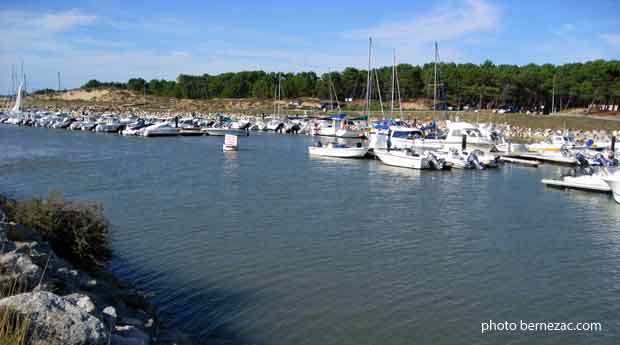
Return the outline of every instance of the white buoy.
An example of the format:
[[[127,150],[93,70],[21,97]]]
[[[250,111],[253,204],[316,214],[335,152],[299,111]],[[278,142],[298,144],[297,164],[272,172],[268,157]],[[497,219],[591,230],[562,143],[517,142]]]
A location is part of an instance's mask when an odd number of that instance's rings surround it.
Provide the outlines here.
[[[226,134],[225,137],[225,141],[223,145],[223,151],[238,151],[238,137],[235,135]]]

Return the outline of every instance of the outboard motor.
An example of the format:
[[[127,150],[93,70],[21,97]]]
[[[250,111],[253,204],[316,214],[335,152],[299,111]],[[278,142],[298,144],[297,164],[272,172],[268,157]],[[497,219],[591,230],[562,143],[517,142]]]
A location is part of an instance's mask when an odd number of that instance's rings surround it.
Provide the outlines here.
[[[610,163],[604,156],[603,154],[599,153],[597,153],[594,158],[594,161],[597,162],[600,166],[605,167]]]
[[[589,166],[589,163],[587,159],[581,152],[577,152],[575,155],[575,157],[579,165],[585,167]]]
[[[438,159],[433,153],[429,152],[427,152],[426,157],[428,159],[430,167],[436,170],[443,170],[443,162]]]
[[[468,164],[475,166],[476,168],[480,170],[484,170],[485,169],[484,165],[480,162],[476,153],[474,152],[472,152],[468,155],[467,160]]]

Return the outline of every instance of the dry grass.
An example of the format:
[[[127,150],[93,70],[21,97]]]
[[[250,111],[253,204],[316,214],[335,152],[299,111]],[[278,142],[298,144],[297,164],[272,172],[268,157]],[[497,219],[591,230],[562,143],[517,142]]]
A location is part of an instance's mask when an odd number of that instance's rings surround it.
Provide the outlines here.
[[[29,333],[30,323],[30,319],[28,315],[23,315],[9,308],[4,307],[0,307],[0,345],[26,345],[30,337]],[[0,298],[11,296],[24,292],[25,284],[17,280],[14,280],[10,287],[0,292]]]

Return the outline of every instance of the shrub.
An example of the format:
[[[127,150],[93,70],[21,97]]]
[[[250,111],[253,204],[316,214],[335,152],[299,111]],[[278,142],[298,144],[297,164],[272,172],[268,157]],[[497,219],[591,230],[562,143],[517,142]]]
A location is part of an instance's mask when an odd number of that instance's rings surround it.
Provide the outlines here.
[[[111,257],[108,240],[109,228],[109,223],[103,215],[102,204],[66,201],[61,192],[50,192],[46,199],[36,197],[16,203],[14,214],[15,222],[31,227],[39,231],[45,240],[50,242],[56,254],[78,267],[89,270],[95,270],[101,268]]]

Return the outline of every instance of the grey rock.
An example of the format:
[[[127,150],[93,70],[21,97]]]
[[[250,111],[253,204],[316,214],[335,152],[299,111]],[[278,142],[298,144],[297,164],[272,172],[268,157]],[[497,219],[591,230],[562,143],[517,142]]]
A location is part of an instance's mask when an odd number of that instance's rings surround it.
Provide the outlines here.
[[[38,266],[34,264],[29,256],[23,253],[13,252],[7,252],[9,253],[0,254],[0,287],[6,292],[16,280],[20,284],[19,288],[23,290],[28,290],[37,285],[40,279],[43,270]]]
[[[96,306],[88,295],[78,293],[74,293],[69,295],[63,296],[68,302],[80,308],[84,311],[90,314],[94,313],[96,309]]]
[[[6,227],[6,235],[9,240],[19,242],[42,242],[42,236],[35,230],[26,226],[19,224],[13,223],[9,223]]]
[[[84,344],[103,345],[108,343],[108,334],[105,327],[101,321],[59,296],[49,292],[32,292],[9,297],[0,300],[0,306],[6,307],[30,318],[29,331],[33,336],[32,343],[44,343],[48,345],[80,345]]]
[[[107,306],[109,307],[105,307],[102,311],[103,320],[106,325],[109,329],[113,329],[115,327],[118,316],[117,315],[116,309],[112,306]]]

